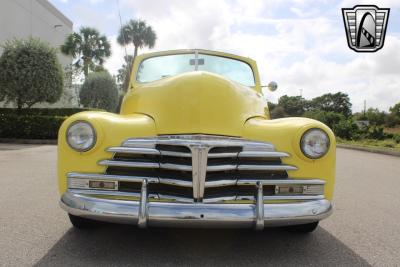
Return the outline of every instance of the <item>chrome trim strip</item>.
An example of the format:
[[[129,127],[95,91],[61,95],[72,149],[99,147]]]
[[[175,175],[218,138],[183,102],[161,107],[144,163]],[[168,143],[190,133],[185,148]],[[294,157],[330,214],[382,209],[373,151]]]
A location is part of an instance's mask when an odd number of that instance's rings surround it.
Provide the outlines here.
[[[237,166],[238,171],[239,170],[245,170],[264,171],[280,171],[297,170],[297,167],[289,165],[249,165],[241,164]]]
[[[72,194],[76,194],[90,196],[110,196],[131,197],[135,197],[139,198],[140,197],[140,193],[128,192],[113,191],[107,190],[109,191],[104,190],[82,189],[68,189],[67,193],[68,192]]]
[[[192,182],[190,181],[179,180],[175,179],[163,178],[159,178],[159,182],[162,184],[172,185],[184,187],[192,187]]]
[[[147,209],[142,210],[146,213],[147,222],[147,226],[195,227],[205,227],[209,228],[216,227],[244,227],[249,228],[254,227],[256,219],[256,208],[254,204],[219,204],[197,203],[181,203],[147,202]],[[60,205],[65,211],[76,216],[102,221],[118,223],[125,223],[137,225],[139,220],[140,201],[131,201],[102,199],[90,197],[84,195],[67,192],[61,196]],[[264,220],[264,226],[278,226],[302,224],[319,221],[329,216],[332,211],[332,207],[331,202],[325,199],[293,203],[263,204]]]
[[[192,203],[194,202],[193,198],[189,198],[183,197],[173,196],[165,194],[158,194],[159,199],[164,200],[174,201],[186,203]]]
[[[160,155],[160,152],[156,149],[150,148],[146,148],[128,147],[111,147],[106,149],[107,152],[118,153],[140,154],[149,155]]]
[[[67,174],[67,178],[77,178],[88,179],[92,179],[97,180],[95,179],[108,180],[120,181],[131,182],[141,182],[146,179],[151,183],[159,183],[159,178],[149,177],[132,176],[114,175],[101,174],[81,173],[77,173],[73,172]]]
[[[315,200],[324,199],[324,195],[275,195],[273,196],[265,196],[264,195],[263,200]]]
[[[208,158],[207,158],[210,147],[201,145],[202,146],[195,146],[191,145],[190,147],[192,156],[192,164],[193,168],[192,169],[193,191],[193,198],[197,200],[203,199],[205,186],[206,173],[208,169],[207,165]]]
[[[283,152],[279,152],[261,151],[243,151],[238,154],[239,159],[240,158],[245,158],[249,157],[254,158],[254,157],[267,158],[276,158],[287,157],[291,156],[287,153]]]
[[[222,165],[211,165],[207,166],[207,170],[208,172],[223,171],[235,170],[237,169],[237,165],[229,164],[226,164]]]
[[[263,192],[263,187],[262,183],[258,182],[257,183],[256,185],[257,189],[256,206],[256,210],[255,215],[256,213],[255,228],[257,230],[262,230],[264,227],[264,211]]]
[[[182,157],[191,158],[192,157],[191,153],[179,152],[173,151],[159,150],[162,157],[163,156],[167,156],[178,157]]]
[[[145,228],[147,225],[147,217],[148,213],[147,206],[148,197],[147,186],[147,180],[143,180],[142,186],[141,189],[141,193],[139,205],[138,223],[138,227],[143,228]]]
[[[159,168],[159,164],[158,163],[148,162],[136,162],[126,161],[106,160],[101,160],[97,163],[100,165],[105,166],[125,167],[140,168]]]
[[[160,168],[165,169],[173,170],[188,171],[192,171],[192,166],[188,165],[175,164],[169,163],[160,163]]]
[[[203,203],[215,203],[227,201],[232,201],[236,200],[236,196],[224,196],[226,197],[221,197],[207,198],[203,199]]]
[[[235,157],[235,158],[237,157],[239,152],[235,152],[229,153],[231,152],[228,152],[224,153],[210,153],[208,154],[208,158],[230,158]]]
[[[155,148],[156,144],[169,145],[185,146],[189,147],[191,145],[203,145],[209,147],[227,147],[238,146],[243,147],[243,151],[251,150],[255,150],[274,151],[274,144],[258,141],[254,141],[236,137],[219,136],[196,134],[192,135],[166,135],[154,137],[136,138],[127,139],[123,142],[122,146],[133,147],[144,147]]]
[[[250,179],[252,180],[239,179],[237,182],[238,185],[255,185],[259,181],[264,185],[294,185],[298,184],[305,185],[324,185],[326,182],[324,180],[314,179],[285,179],[273,180],[275,179],[268,180]]]
[[[237,181],[236,179],[234,180],[225,180],[207,181],[205,183],[205,188],[219,187],[228,186],[236,185]]]

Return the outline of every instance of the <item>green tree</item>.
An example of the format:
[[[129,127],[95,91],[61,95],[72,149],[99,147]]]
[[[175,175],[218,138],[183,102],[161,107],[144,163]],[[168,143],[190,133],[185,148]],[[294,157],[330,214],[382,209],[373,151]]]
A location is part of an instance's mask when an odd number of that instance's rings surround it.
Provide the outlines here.
[[[386,113],[382,111],[380,111],[376,108],[370,108],[365,112],[365,116],[371,125],[381,125],[385,124],[385,121]]]
[[[55,103],[60,99],[63,91],[63,70],[57,58],[56,49],[52,48],[47,44],[37,39],[30,38],[26,40],[20,40],[16,39],[11,41],[7,41],[2,47],[3,53],[0,58],[0,98],[6,99],[6,102],[14,102],[19,110],[25,106],[29,108],[34,104],[42,102]]]
[[[85,107],[104,109],[115,113],[118,102],[118,91],[117,86],[114,79],[109,73],[104,71],[105,72],[98,72],[90,73],[89,75],[83,84],[79,95],[80,99],[80,103]]]
[[[392,107],[391,106],[389,110],[391,114],[398,117],[399,119],[400,117],[400,102],[396,104]]]
[[[343,114],[345,117],[349,117],[353,114],[352,113],[351,109],[352,105],[349,98],[347,94],[340,92],[333,94],[329,93],[312,99],[310,103],[310,109],[313,110],[320,110],[330,112],[334,112]]]
[[[284,110],[283,107],[279,106],[277,106],[271,110],[270,111],[270,115],[271,119],[276,119],[280,118],[287,117],[287,115]]]
[[[61,50],[65,55],[69,55],[75,58],[76,60],[74,64],[77,68],[82,69],[85,77],[85,79],[88,75],[90,70],[95,71],[97,66],[102,66],[106,58],[110,57],[111,53],[111,46],[106,36],[100,34],[96,29],[88,27],[81,27],[79,32],[75,32],[67,36],[65,43],[61,46]]]
[[[120,28],[119,34],[117,38],[118,43],[122,45],[126,45],[133,44],[134,48],[134,52],[133,59],[137,56],[139,48],[147,47],[152,48],[154,47],[157,37],[157,36],[152,27],[147,25],[145,21],[141,20],[135,20],[131,19],[131,20]]]
[[[314,111],[309,111],[305,112],[304,117],[306,117],[314,119],[320,121],[325,124],[332,129],[333,129],[335,125],[342,121],[346,119],[344,115],[340,113],[322,111],[318,110],[312,110]]]
[[[285,114],[289,116],[302,116],[306,110],[307,102],[303,97],[299,96],[289,96],[285,95],[281,97],[280,97],[278,101],[278,106],[279,106],[283,108]]]

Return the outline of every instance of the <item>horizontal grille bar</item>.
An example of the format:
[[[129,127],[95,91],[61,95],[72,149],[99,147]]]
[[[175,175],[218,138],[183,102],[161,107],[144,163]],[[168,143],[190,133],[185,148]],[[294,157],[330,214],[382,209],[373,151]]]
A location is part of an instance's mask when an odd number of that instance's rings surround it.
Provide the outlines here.
[[[102,160],[98,162],[99,165],[108,166],[123,167],[142,168],[158,168],[160,167],[159,163],[151,162],[142,162],[126,161],[106,160]]]
[[[289,165],[263,165],[259,164],[259,165],[252,164],[250,165],[238,165],[238,170],[244,170],[263,171],[281,171],[296,170],[297,168],[297,167]]]
[[[126,161],[116,160],[102,160],[98,162],[99,165],[108,166],[122,167],[141,168],[158,168],[171,170],[188,171],[192,171],[192,166],[190,165],[177,164],[167,163],[145,162]],[[289,165],[278,165],[256,164],[241,164],[237,165],[233,164],[225,164],[221,165],[211,165],[207,166],[207,171],[211,172],[237,170],[250,171],[250,170],[257,171],[281,171],[296,170],[297,167]]]
[[[254,185],[258,182],[262,183],[264,185],[295,185],[299,184],[314,185],[324,185],[325,181],[324,180],[314,179],[292,179],[272,180],[266,180],[251,179],[247,180],[238,180],[237,183],[239,185]]]
[[[160,150],[161,157],[162,156],[167,156],[178,157],[191,158],[191,153],[183,152],[172,151],[168,151]]]
[[[121,192],[115,191],[93,190],[68,189],[69,192],[74,193],[85,195],[101,196],[132,197],[140,198],[140,193]],[[305,200],[315,200],[324,199],[324,195],[315,195],[311,196],[307,195],[291,195],[289,196],[263,196],[263,201],[274,200],[296,200],[300,201]],[[219,197],[207,198],[203,199],[203,203],[213,203],[226,201],[245,200],[253,200],[256,198],[253,196],[228,196],[226,197]],[[190,203],[193,202],[193,198],[182,197],[174,196],[163,194],[158,194],[158,196],[153,194],[149,194],[149,198],[159,199],[166,200],[184,202]]]
[[[137,177],[133,176],[111,175],[103,174],[76,173],[68,173],[67,178],[75,178],[99,180],[110,180],[117,181],[136,182],[140,183],[146,180],[150,183],[160,183],[183,186],[184,187],[188,187],[192,186],[192,181],[186,181],[169,178]],[[207,181],[205,182],[206,187],[213,187],[235,185],[256,185],[257,181],[265,185],[323,185],[326,183],[324,180],[316,179],[286,179],[266,180],[252,179],[246,180],[240,179],[227,180]]]
[[[153,155],[160,155],[160,153],[157,149],[149,148],[140,148],[122,147],[113,147],[109,148],[105,151],[116,153],[134,154]]]
[[[285,157],[289,157],[289,154],[288,154],[284,152],[278,152],[260,151],[243,151],[238,154],[238,157],[243,158],[251,157],[264,158],[274,158]]]

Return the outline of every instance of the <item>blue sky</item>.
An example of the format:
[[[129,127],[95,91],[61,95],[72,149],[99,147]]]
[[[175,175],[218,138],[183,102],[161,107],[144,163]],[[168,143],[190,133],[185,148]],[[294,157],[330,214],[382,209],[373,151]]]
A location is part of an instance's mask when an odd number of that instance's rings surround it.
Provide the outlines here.
[[[298,95],[301,90],[304,97],[311,98],[329,92],[342,91],[348,93],[353,103],[353,111],[362,110],[364,99],[368,106],[386,110],[400,100],[400,1],[391,0],[371,1],[362,1],[344,0],[340,1],[318,0],[314,1],[300,0],[255,0],[251,1],[179,0],[162,1],[150,0],[119,0],[119,4],[123,23],[132,18],[145,20],[157,31],[158,39],[154,50],[160,50],[184,48],[201,48],[225,51],[251,57],[257,61],[263,83],[267,84],[271,80],[277,81],[279,85],[278,91],[266,94],[269,100],[274,101],[281,95]],[[388,29],[384,48],[376,53],[356,53],[348,48],[343,24],[341,7],[352,7],[357,4],[375,4],[381,7],[391,7]],[[114,74],[122,64],[124,51],[115,40],[120,25],[118,13],[117,0],[49,0],[62,12],[73,21],[76,31],[82,25],[95,27],[109,38],[112,43],[112,56],[104,65]]]

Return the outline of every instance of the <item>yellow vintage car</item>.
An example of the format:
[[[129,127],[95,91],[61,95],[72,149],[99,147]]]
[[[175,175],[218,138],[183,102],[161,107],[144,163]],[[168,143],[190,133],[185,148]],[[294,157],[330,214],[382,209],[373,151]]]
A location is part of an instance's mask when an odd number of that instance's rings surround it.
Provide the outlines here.
[[[60,128],[58,140],[58,175],[61,198],[60,205],[68,214],[72,224],[78,228],[94,227],[98,221],[138,225],[140,227],[164,226],[183,227],[245,227],[259,229],[270,226],[283,226],[298,232],[311,232],[318,226],[318,222],[331,214],[335,173],[335,138],[332,132],[326,125],[308,118],[297,118],[270,119],[268,107],[263,94],[256,62],[248,58],[220,52],[194,49],[150,53],[137,56],[133,65],[129,89],[124,98],[119,114],[95,111],[78,113],[68,118]],[[276,83],[270,83],[270,89],[276,89]]]

